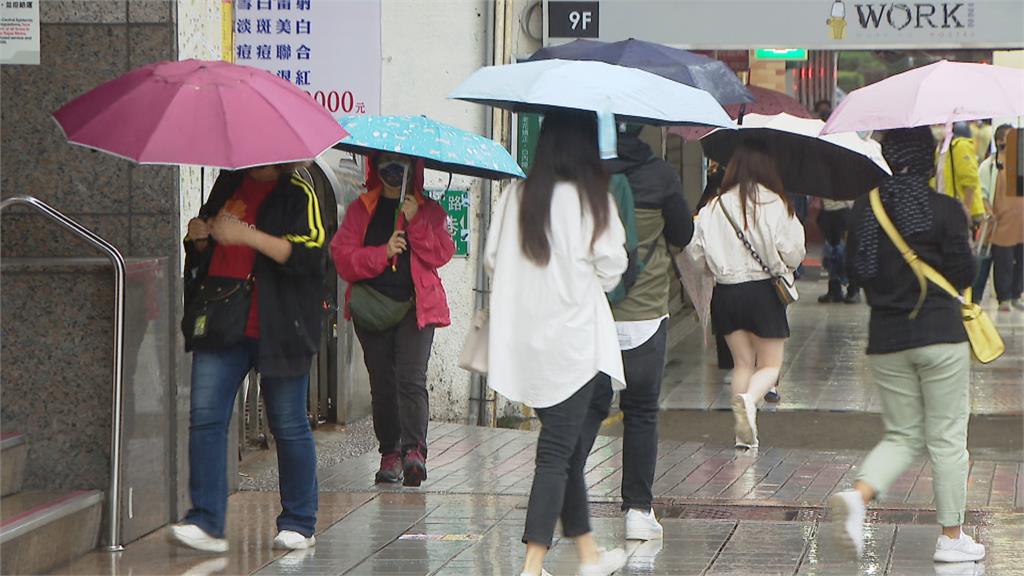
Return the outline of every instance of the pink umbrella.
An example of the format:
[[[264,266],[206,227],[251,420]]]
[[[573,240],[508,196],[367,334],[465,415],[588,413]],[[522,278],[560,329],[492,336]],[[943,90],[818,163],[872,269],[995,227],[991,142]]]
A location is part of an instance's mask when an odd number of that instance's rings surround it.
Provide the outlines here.
[[[851,92],[839,105],[822,130],[822,134],[902,128],[929,125],[945,125],[954,122],[1024,115],[1024,70],[984,64],[950,62],[944,60],[893,76]]]
[[[755,86],[746,86],[756,101],[745,104],[731,104],[724,107],[730,118],[738,119],[742,108],[744,114],[758,114],[766,116],[772,116],[783,113],[800,118],[814,118],[801,102],[786,94],[777,91]],[[669,134],[675,134],[687,140],[698,140],[712,131],[715,128],[682,126],[676,126],[668,128]]]
[[[184,164],[233,169],[312,159],[348,135],[330,114],[296,86],[265,71],[220,61],[186,60],[149,64],[99,86],[70,102],[53,114],[69,142],[117,155],[142,164]]]
[[[680,280],[694,307],[703,331],[704,345],[708,344],[708,327],[710,323],[710,306],[715,283],[715,279],[705,265],[699,268],[687,250],[685,250],[674,257],[680,274]]]

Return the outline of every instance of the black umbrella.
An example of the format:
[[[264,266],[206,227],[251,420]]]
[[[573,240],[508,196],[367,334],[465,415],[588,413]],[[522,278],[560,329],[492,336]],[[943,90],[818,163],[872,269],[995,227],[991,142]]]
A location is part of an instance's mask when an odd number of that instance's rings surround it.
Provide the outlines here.
[[[632,39],[611,43],[580,39],[564,45],[542,48],[532,55],[528,61],[555,59],[600,61],[611,64],[640,69],[686,85],[707,91],[722,105],[754,102],[755,98],[728,66],[722,62],[696,53],[642,40]]]
[[[878,186],[891,173],[881,154],[880,146],[872,140],[863,140],[855,133],[817,136],[824,122],[816,119],[804,119],[785,114],[766,116],[753,114],[747,116],[743,125],[736,130],[717,130],[700,139],[706,156],[726,166],[738,145],[746,139],[758,140],[764,143],[774,158],[786,193],[820,197],[838,200],[852,200]]]

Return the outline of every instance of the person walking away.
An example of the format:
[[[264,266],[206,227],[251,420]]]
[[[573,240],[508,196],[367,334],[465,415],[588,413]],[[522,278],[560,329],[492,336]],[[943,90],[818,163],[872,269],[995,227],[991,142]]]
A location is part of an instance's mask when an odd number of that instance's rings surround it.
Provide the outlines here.
[[[995,179],[995,192],[993,207],[997,227],[992,237],[992,256],[994,272],[994,284],[1000,311],[1024,310],[1024,303],[1021,299],[1024,292],[1024,198],[1013,192],[1009,172],[1005,170],[1006,140],[1011,131],[1008,127],[1003,136],[1003,145],[997,151],[997,173]]]
[[[276,440],[282,511],[277,519],[278,534],[273,543],[274,548],[303,549],[315,546],[314,532],[318,505],[315,444],[306,412],[311,359],[318,350],[323,319],[324,233],[321,209],[313,188],[294,172],[300,164],[283,164],[238,171],[222,171],[198,216],[189,222],[185,245],[184,279],[186,311],[182,324],[187,350],[192,351],[189,444],[189,488],[192,506],[181,523],[169,527],[168,538],[177,544],[209,552],[226,552],[225,525],[228,492],[227,479],[228,428],[238,388],[251,369],[259,372],[270,429]]]
[[[852,201],[839,201],[822,198],[822,208],[818,215],[817,222],[825,240],[822,263],[828,272],[828,292],[818,298],[818,303],[860,303],[860,292],[855,282],[849,281],[845,267],[845,238]],[[845,296],[842,292],[845,285],[847,291]]]
[[[603,551],[597,546],[590,524],[585,465],[596,431],[584,429],[594,421],[587,418],[594,392],[609,377],[614,389],[621,390],[626,383],[612,314],[605,292],[614,289],[627,266],[624,230],[609,191],[609,182],[599,156],[596,114],[559,109],[545,114],[533,165],[526,180],[507,189],[500,198],[486,242],[485,265],[493,279],[490,305],[488,385],[507,398],[534,408],[542,425],[537,444],[535,473],[528,503],[523,541],[527,546],[522,575],[539,576],[559,518],[564,536],[574,540],[582,576],[607,576],[625,565],[626,555],[622,549]]]
[[[687,250],[698,265],[706,265],[716,280],[712,303],[712,317],[716,330],[724,335],[735,362],[731,385],[737,447],[757,448],[756,402],[774,386],[780,375],[785,343],[790,334],[785,305],[776,292],[772,279],[780,275],[790,287],[794,282],[793,273],[805,256],[804,230],[786,196],[774,161],[763,141],[750,139],[740,143],[727,168],[720,194],[700,211],[693,240]],[[737,228],[749,244],[749,249],[740,238]],[[750,250],[757,253],[764,266],[755,259]]]
[[[939,149],[935,149],[935,164],[942,162],[943,178],[943,187],[941,192],[960,201],[975,227],[986,213],[980,189],[980,182],[975,144],[971,137],[969,128],[965,122],[954,123],[954,134],[944,160]],[[937,187],[937,180],[933,180],[932,185]]]
[[[352,321],[362,348],[370,380],[373,425],[382,459],[374,481],[419,486],[427,477],[427,434],[429,419],[427,372],[435,328],[450,325],[450,314],[445,291],[437,270],[449,262],[456,248],[447,228],[447,214],[439,204],[423,195],[423,163],[403,155],[384,153],[368,158],[366,192],[348,206],[342,224],[329,246],[339,276],[349,284],[345,301],[345,316]]]
[[[619,406],[623,414],[622,510],[625,514],[626,538],[630,540],[654,540],[662,537],[663,529],[655,516],[652,505],[652,492],[658,452],[658,412],[667,346],[672,261],[668,246],[684,248],[693,235],[693,220],[685,200],[679,176],[669,164],[654,154],[649,145],[640,139],[641,125],[629,125],[619,132],[616,159],[605,162],[605,166],[610,173],[625,175],[632,193],[638,240],[639,274],[623,299],[612,306],[628,387],[620,392]],[[609,411],[613,396],[612,384],[606,380],[595,388],[586,429],[596,433]]]
[[[709,159],[706,184],[693,216],[695,217],[705,205],[718,195],[724,174],[724,169],[719,163]],[[723,335],[714,330],[712,321],[712,330],[715,338],[717,367],[722,370],[733,370],[734,362]],[[731,382],[731,373],[724,378],[726,383]],[[768,401],[778,401],[777,393]]]
[[[983,559],[986,549],[962,531],[966,503],[969,460],[967,445],[971,353],[962,320],[960,302],[929,282],[922,303],[919,280],[874,216],[868,197],[856,200],[847,256],[851,273],[865,289],[871,310],[867,351],[869,367],[880,392],[885,435],[862,463],[852,490],[837,493],[828,500],[836,536],[860,556],[866,504],[886,490],[926,450],[930,459],[938,523],[943,527],[933,557],[939,562],[967,562]],[[941,273],[959,292],[971,284],[975,271],[962,204],[950,197],[934,193],[928,182],[934,169],[933,156],[934,138],[927,127],[886,131],[882,141],[883,155],[894,173],[879,186],[884,210],[908,245],[924,261]]]
[[[1006,141],[1007,135],[1012,128],[1009,124],[1003,124],[996,129],[992,141],[996,150],[984,160],[979,167],[980,183],[986,210],[985,218],[989,220],[988,225],[993,228],[997,225],[995,220],[994,209],[995,194],[997,185],[997,177],[1002,177],[1005,158]],[[972,290],[972,298],[975,303],[982,303],[992,267],[993,260],[991,250],[986,250],[978,258],[979,269]],[[987,242],[987,247],[991,249],[991,236],[987,239],[979,239]]]

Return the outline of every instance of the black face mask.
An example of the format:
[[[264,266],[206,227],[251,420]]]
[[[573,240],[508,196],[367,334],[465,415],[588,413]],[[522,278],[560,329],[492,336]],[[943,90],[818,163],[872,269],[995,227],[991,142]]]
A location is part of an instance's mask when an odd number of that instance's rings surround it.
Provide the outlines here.
[[[388,186],[394,188],[401,187],[405,173],[405,168],[402,164],[395,162],[390,162],[378,168],[378,173],[382,181]]]

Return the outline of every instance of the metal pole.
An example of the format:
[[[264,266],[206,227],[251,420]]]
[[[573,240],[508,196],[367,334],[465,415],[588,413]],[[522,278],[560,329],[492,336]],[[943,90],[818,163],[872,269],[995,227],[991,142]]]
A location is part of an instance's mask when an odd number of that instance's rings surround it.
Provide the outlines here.
[[[31,196],[15,196],[0,202],[0,212],[12,205],[18,204],[32,207],[50,219],[88,242],[103,252],[110,260],[114,267],[114,316],[113,339],[112,392],[112,413],[110,481],[108,499],[109,535],[106,550],[112,552],[122,551],[120,528],[120,499],[122,439],[123,341],[126,266],[124,257],[116,247],[87,228],[45,203]]]

